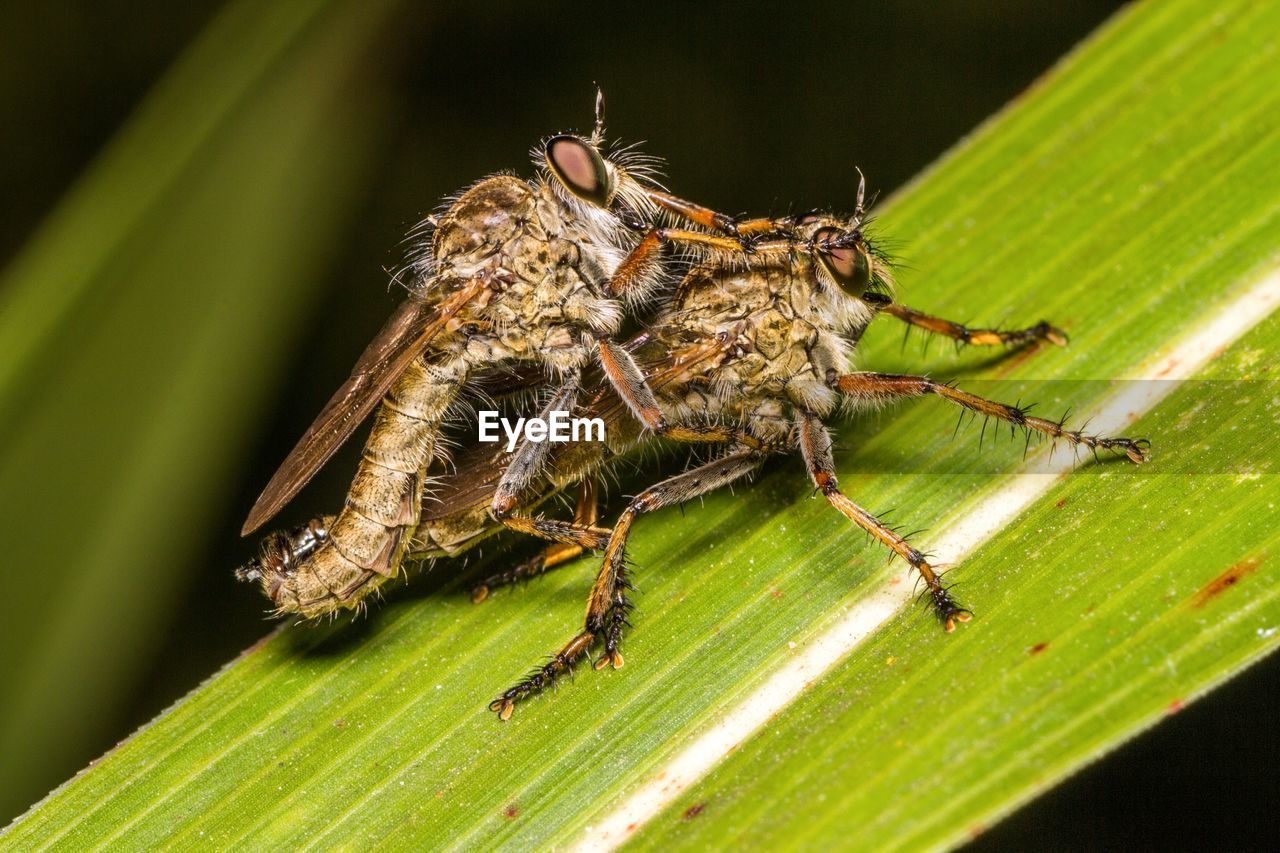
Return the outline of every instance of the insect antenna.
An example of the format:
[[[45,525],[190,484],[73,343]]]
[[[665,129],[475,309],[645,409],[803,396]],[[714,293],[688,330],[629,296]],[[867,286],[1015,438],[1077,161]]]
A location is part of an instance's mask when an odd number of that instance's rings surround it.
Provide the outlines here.
[[[851,223],[852,228],[856,229],[860,228],[865,217],[865,209],[864,205],[866,190],[866,184],[865,177],[860,168],[855,166],[859,179],[856,197],[855,209]]]
[[[596,84],[595,116],[593,133],[590,141],[594,145],[598,145],[602,143],[604,138],[605,101],[602,89]]]

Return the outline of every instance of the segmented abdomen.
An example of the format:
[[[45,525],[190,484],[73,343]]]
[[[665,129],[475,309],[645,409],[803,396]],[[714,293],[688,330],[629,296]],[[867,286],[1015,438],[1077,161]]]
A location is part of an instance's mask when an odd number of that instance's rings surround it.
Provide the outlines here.
[[[312,618],[339,608],[355,608],[367,594],[398,573],[413,528],[417,525],[423,497],[423,482],[428,468],[436,456],[442,421],[466,379],[466,363],[461,359],[429,362],[420,357],[401,375],[381,403],[344,507],[328,527],[328,539],[311,556],[301,561],[274,597],[278,606]]]

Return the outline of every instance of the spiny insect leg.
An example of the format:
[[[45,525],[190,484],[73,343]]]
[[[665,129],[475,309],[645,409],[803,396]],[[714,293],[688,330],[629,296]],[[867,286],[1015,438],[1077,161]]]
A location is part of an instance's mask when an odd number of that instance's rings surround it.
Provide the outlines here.
[[[491,503],[491,507],[496,518],[501,521],[504,515],[516,506],[520,494],[537,476],[543,467],[551,446],[550,442],[522,441],[513,454],[496,487]],[[579,384],[579,374],[573,370],[566,377],[562,385],[552,396],[540,414],[541,420],[549,420],[554,412],[571,410],[575,405]]]
[[[571,522],[514,514],[521,492],[533,481],[541,470],[550,446],[548,442],[523,441],[516,450],[496,488],[490,507],[493,517],[513,530],[578,548],[575,553],[560,556],[558,562],[563,562],[585,549],[597,550],[605,546],[608,536],[608,530],[594,527],[595,512],[590,513],[590,520],[585,522],[580,519]],[[572,373],[542,411],[542,418],[547,419],[552,411],[571,408],[577,395],[578,377]]]
[[[790,234],[796,226],[798,217],[786,216],[776,218],[762,217],[743,219],[729,216],[685,199],[661,191],[649,189],[645,194],[659,206],[685,220],[735,238],[740,238],[745,249],[752,245],[747,238],[765,234]]]
[[[533,671],[522,681],[508,690],[489,704],[489,709],[497,713],[501,720],[509,720],[514,710],[516,702],[552,684],[563,673],[570,670],[575,662],[585,655],[595,640],[595,635],[589,631],[583,631],[553,655],[550,661]]]
[[[538,576],[583,554],[587,550],[578,545],[559,543],[552,543],[537,554],[510,568],[486,577],[472,589],[471,598],[474,603],[480,603],[488,597],[491,591],[499,587],[512,585]]]
[[[1103,449],[1121,452],[1134,463],[1144,463],[1150,442],[1145,439],[1095,436],[1079,430],[1067,430],[1062,421],[1053,421],[1028,415],[1026,409],[992,401],[922,376],[859,372],[829,377],[829,383],[843,394],[861,400],[876,402],[888,402],[933,394],[980,415],[1043,434],[1094,450]]]
[[[634,249],[624,258],[606,284],[609,293],[616,296],[624,296],[641,287],[643,283],[650,280],[661,262],[661,249],[664,244],[672,243],[702,247],[702,249],[742,254],[754,251],[754,242],[746,237],[722,236],[684,229],[655,227],[648,229]]]
[[[487,577],[472,590],[472,600],[477,603],[484,600],[492,589],[535,577],[584,553],[586,548],[577,543],[553,543],[536,555],[512,568]],[[589,475],[579,483],[574,525],[595,530],[599,510],[597,482],[594,475]]]
[[[633,250],[623,259],[606,285],[608,292],[616,296],[623,296],[640,287],[659,266],[661,259],[661,248],[664,242],[657,228],[648,230]]]
[[[658,190],[645,189],[645,195],[659,207],[703,228],[712,228],[731,237],[737,237],[742,231],[742,223],[728,216],[689,200]]]
[[[503,524],[516,531],[554,542],[578,546],[584,549],[599,550],[605,547],[608,541],[610,531],[604,528],[580,524],[576,522],[512,514],[508,514],[501,519]]]
[[[1064,346],[1069,342],[1066,333],[1044,321],[1026,329],[1008,330],[970,328],[963,324],[930,315],[893,302],[880,309],[905,323],[910,327],[918,327],[930,333],[951,338],[962,344],[982,346],[1017,346],[1045,339],[1059,346]]]
[[[946,631],[953,631],[957,622],[965,622],[971,618],[970,612],[957,604],[952,598],[924,554],[909,544],[904,538],[884,524],[872,514],[856,504],[840,491],[834,468],[831,435],[815,414],[805,412],[799,416],[799,426],[801,450],[812,480],[832,506],[906,561],[915,569],[926,584],[936,612]]]
[[[764,455],[754,448],[739,449],[654,485],[633,498],[614,526],[605,552],[603,565],[592,595],[592,602],[596,604],[610,603],[616,617],[607,628],[605,635],[605,655],[598,664],[597,669],[610,662],[616,668],[621,666],[620,643],[629,603],[626,598],[627,580],[626,547],[632,525],[639,516],[652,511],[688,501],[736,481],[753,471],[764,460]]]
[[[743,429],[720,424],[669,423],[660,409],[653,391],[632,356],[622,347],[606,339],[597,341],[599,362],[610,383],[634,415],[654,434],[676,441],[691,443],[734,443],[762,452],[769,452],[774,449]]]
[[[644,491],[632,500],[615,525],[606,548],[603,563],[590,593],[583,629],[558,651],[549,662],[503,693],[488,706],[503,719],[508,719],[514,711],[515,703],[547,687],[589,651],[597,639],[604,639],[605,653],[597,664],[597,669],[609,665],[619,669],[624,663],[620,650],[621,639],[630,605],[626,592],[628,588],[625,548],[630,529],[636,518],[644,513],[692,499],[743,477],[756,468],[765,457],[753,449],[742,449],[670,478]]]

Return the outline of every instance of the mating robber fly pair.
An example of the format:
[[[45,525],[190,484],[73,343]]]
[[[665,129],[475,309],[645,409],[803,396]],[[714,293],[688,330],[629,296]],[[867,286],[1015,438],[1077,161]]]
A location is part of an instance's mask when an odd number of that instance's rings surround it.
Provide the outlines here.
[[[552,136],[533,151],[537,174],[529,181],[506,175],[485,178],[459,195],[435,218],[407,268],[411,291],[264,490],[243,528],[245,536],[272,519],[376,407],[374,423],[342,510],[266,539],[258,556],[236,575],[259,583],[278,611],[311,618],[359,607],[409,562],[458,554],[493,532],[507,528],[550,541],[537,556],[483,581],[472,596],[481,601],[491,588],[539,574],[588,550],[604,552],[581,629],[548,661],[490,704],[506,720],[519,700],[540,691],[599,646],[596,668],[622,666],[621,641],[631,607],[625,545],[637,517],[749,477],[768,457],[798,451],[814,484],[833,507],[915,568],[946,631],[968,619],[924,554],[840,491],[826,422],[842,408],[859,408],[933,394],[967,410],[1055,439],[1144,460],[1146,441],[1088,435],[921,376],[849,371],[852,353],[865,328],[880,314],[966,344],[1015,346],[1044,340],[1065,345],[1065,334],[1044,322],[1023,330],[971,329],[895,303],[890,263],[865,232],[862,181],[852,216],[817,214],[777,219],[734,219],[667,193],[652,180],[651,161],[628,149],[604,152],[603,101],[598,94],[593,134]],[[605,420],[605,442],[522,443],[508,454],[479,445],[461,451],[450,473],[439,472],[443,432],[458,413],[464,393],[514,365],[539,368],[529,381],[551,392],[546,411],[576,410]],[[638,493],[610,528],[598,526],[597,480],[628,455],[662,440],[712,446],[712,458]],[[578,493],[572,521],[535,515],[541,501],[572,488]],[[657,301],[641,332],[621,340],[623,322]]]

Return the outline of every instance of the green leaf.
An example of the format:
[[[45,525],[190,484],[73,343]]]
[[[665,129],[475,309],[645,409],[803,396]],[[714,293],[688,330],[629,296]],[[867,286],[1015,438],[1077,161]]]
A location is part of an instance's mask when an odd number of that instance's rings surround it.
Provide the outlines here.
[[[159,85],[42,227],[0,280],[0,482],[0,515],[6,522],[9,572],[0,606],[0,646],[23,653],[7,662],[0,690],[0,814],[14,814],[75,766],[111,732],[170,619],[169,609],[188,580],[173,567],[188,561],[235,478],[235,467],[308,312],[298,308],[323,280],[331,246],[372,161],[379,104],[347,105],[344,98],[390,4],[244,3],[228,6]]]
[[[1161,399],[1125,430],[1154,439],[1155,459],[1147,465],[1090,464],[1059,480],[953,569],[975,621],[945,636],[922,608],[901,608],[845,657],[824,662],[811,684],[662,809],[609,837],[643,846],[730,844],[904,848],[951,846],[1276,647],[1280,609],[1271,562],[1278,548],[1276,395],[1268,383],[1280,322],[1246,300],[1280,263],[1280,106],[1271,41],[1280,21],[1274,4],[1165,2],[1131,6],[1026,95],[883,208],[877,228],[898,242],[904,302],[942,315],[1013,323],[1049,317],[1072,333],[1072,345],[999,360],[988,353],[899,350],[896,329],[876,326],[860,348],[863,367],[954,376],[970,387],[998,378],[1001,396],[1038,398],[1044,408],[1094,409],[1115,391],[1099,378],[1142,376],[1180,356],[1213,319],[1244,309],[1259,323],[1183,384],[1156,386]],[[452,564],[442,563],[360,623],[282,628],[19,821],[3,839],[13,845],[346,845],[441,846],[600,843],[607,823],[630,808],[638,791],[676,784],[672,760],[758,697],[761,686],[811,647],[819,648],[846,615],[910,585],[911,577],[811,492],[799,463],[775,464],[754,486],[639,521],[632,543],[640,592],[624,670],[583,673],[555,693],[522,706],[506,725],[484,710],[487,699],[573,632],[595,561],[583,559],[529,586],[472,606]],[[952,436],[954,414],[938,401],[924,401],[843,424],[838,465],[844,490],[876,511],[890,506],[926,547],[1021,480],[1022,441],[989,444],[975,463],[977,426]]]

